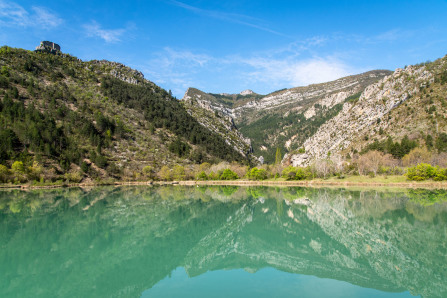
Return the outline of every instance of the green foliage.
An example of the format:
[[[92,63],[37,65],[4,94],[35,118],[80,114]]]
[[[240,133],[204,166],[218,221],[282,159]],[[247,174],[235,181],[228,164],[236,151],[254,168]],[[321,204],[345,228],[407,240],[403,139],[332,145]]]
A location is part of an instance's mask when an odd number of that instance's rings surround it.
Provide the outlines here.
[[[168,181],[172,179],[172,176],[170,168],[166,166],[163,166],[159,172],[158,175],[161,180]]]
[[[229,169],[225,169],[222,173],[220,177],[220,180],[234,180],[239,179],[238,175],[236,173]]]
[[[393,141],[390,135],[387,140],[380,142],[376,140],[372,143],[367,146],[364,150],[362,150],[361,154],[365,154],[366,152],[375,150],[393,155],[394,158],[400,159],[407,154],[413,149],[417,147],[418,143],[414,141],[409,140],[408,136],[406,134],[400,142],[393,142]]]
[[[251,180],[264,180],[268,178],[268,175],[266,170],[264,169],[258,169],[257,167],[253,167],[247,174],[247,178]]]
[[[338,104],[330,109],[317,109],[314,117],[306,119],[302,113],[297,114],[293,112],[291,112],[286,116],[275,114],[268,114],[255,121],[248,124],[242,123],[240,126],[240,130],[244,136],[248,137],[252,140],[252,144],[255,151],[255,155],[263,155],[266,163],[274,163],[276,159],[276,153],[274,148],[278,148],[283,152],[285,152],[285,148],[277,145],[283,145],[289,139],[291,135],[298,135],[294,141],[297,146],[302,146],[305,140],[314,134],[321,125],[338,114],[342,108],[342,104]],[[287,136],[280,134],[283,127],[289,127]],[[266,146],[269,150],[265,152],[258,149],[262,146]],[[273,135],[276,136],[274,145],[269,141]]]
[[[420,181],[426,180],[432,178],[437,181],[444,180],[447,178],[446,174],[446,169],[440,169],[438,166],[434,167],[429,164],[423,163],[421,163],[414,167],[412,167],[408,168],[407,173],[407,177],[409,180]]]
[[[356,103],[359,99],[361,95],[362,92],[359,92],[346,98],[345,101],[346,102]]]
[[[25,170],[23,163],[23,162],[20,161],[16,161],[12,164],[11,169],[14,172],[12,173],[20,174],[24,174]]]
[[[10,175],[8,168],[5,166],[0,164],[0,182],[7,182],[7,181],[9,177],[9,173]]]
[[[145,176],[149,178],[152,178],[153,172],[153,167],[149,166],[144,166],[146,167],[143,167],[142,171]]]
[[[282,177],[286,178],[288,180],[303,180],[312,178],[312,174],[309,168],[305,168],[289,166],[285,168],[284,168],[282,172]]]
[[[436,144],[435,145],[436,149],[440,152],[447,152],[447,133],[440,133],[437,138],[436,140]]]
[[[208,176],[206,175],[205,171],[201,171],[198,175],[197,173],[196,180],[199,180],[204,181],[208,180]]]
[[[275,160],[275,164],[280,164],[282,160],[282,158],[281,149],[277,147],[276,149]]]
[[[176,154],[181,157],[187,156],[189,153],[191,147],[186,143],[181,141],[179,137],[177,137],[174,141],[169,144],[168,149],[172,152]]]
[[[127,107],[139,110],[144,111],[145,118],[157,128],[167,128],[178,136],[182,136],[193,144],[201,146],[207,152],[219,158],[229,161],[235,160],[240,161],[245,160],[242,156],[230,146],[218,135],[209,131],[195,120],[178,101],[167,92],[159,87],[152,84],[133,85],[111,77],[104,77],[101,81],[101,90],[104,95]],[[182,157],[190,150],[178,142],[171,145],[173,150]]]
[[[173,179],[178,181],[185,180],[186,176],[185,169],[184,167],[180,165],[175,165],[172,171],[172,177]]]

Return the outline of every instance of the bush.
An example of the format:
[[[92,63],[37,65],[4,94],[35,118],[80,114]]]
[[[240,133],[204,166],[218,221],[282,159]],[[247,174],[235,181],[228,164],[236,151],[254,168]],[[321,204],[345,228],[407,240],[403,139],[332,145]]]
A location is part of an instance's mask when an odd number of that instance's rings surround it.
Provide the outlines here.
[[[222,173],[220,177],[220,180],[234,180],[239,179],[238,175],[236,173],[229,169],[225,169]]]
[[[439,168],[438,167],[434,167],[429,164],[423,163],[421,163],[414,167],[412,167],[408,168],[407,173],[407,177],[409,180],[420,181],[426,180],[432,178],[434,178],[437,174],[439,170]]]
[[[142,171],[144,176],[151,179],[153,178],[153,167],[151,166],[147,166],[143,167]]]
[[[180,165],[176,165],[173,170],[172,172],[172,176],[174,180],[185,180],[186,176],[185,168],[184,167]]]
[[[158,175],[161,181],[162,180],[167,181],[172,179],[171,176],[171,171],[168,166],[163,166],[158,173]]]
[[[198,175],[197,173],[196,180],[201,180],[203,181],[208,180],[208,177],[204,171],[201,171]]]
[[[7,181],[9,177],[9,171],[7,167],[3,165],[0,164],[0,182],[7,182]]]
[[[267,179],[267,171],[264,169],[259,169],[255,167],[256,168],[252,168],[247,174],[248,179],[253,180],[263,180]]]

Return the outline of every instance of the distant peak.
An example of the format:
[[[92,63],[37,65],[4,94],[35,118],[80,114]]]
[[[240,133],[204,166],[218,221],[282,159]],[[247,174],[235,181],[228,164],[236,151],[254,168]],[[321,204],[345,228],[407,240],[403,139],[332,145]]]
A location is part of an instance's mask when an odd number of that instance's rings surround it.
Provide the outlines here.
[[[253,90],[248,89],[246,90],[245,90],[241,92],[240,91],[240,95],[248,95],[255,94],[255,92],[251,91]]]

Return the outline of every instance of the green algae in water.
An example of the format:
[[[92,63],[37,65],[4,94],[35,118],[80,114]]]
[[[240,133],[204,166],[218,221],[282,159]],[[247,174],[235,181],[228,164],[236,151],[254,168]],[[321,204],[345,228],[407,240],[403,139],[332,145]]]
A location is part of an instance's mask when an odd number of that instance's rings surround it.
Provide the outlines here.
[[[250,187],[177,187],[103,187],[86,190],[77,188],[33,191],[5,190],[0,192],[0,297],[260,297],[406,297],[414,295],[426,297],[447,297],[447,210],[446,191],[350,191],[345,189]]]

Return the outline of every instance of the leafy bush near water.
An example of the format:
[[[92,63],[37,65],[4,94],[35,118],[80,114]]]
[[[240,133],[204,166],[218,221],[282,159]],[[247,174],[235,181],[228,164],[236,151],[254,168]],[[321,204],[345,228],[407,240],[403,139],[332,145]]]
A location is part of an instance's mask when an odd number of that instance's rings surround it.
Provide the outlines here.
[[[421,163],[416,166],[408,168],[407,173],[407,177],[409,180],[418,181],[422,181],[430,179],[432,179],[435,181],[440,181],[447,180],[447,169],[440,168],[437,166],[433,167],[432,165],[425,163]]]

